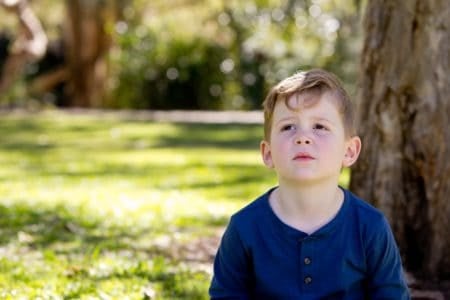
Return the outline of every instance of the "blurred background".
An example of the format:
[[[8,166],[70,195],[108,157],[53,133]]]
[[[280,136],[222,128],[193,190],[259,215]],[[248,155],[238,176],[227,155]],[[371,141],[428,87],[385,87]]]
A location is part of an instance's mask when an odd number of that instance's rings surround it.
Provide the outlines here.
[[[285,1],[263,0],[226,1],[222,0],[196,1],[189,0],[147,1],[137,0],[81,1],[35,0],[27,3],[41,24],[42,30],[36,30],[29,39],[39,40],[43,34],[48,40],[42,54],[32,59],[25,59],[15,72],[17,76],[3,88],[0,105],[6,107],[33,105],[47,105],[57,107],[78,107],[156,109],[245,110],[259,109],[268,87],[295,71],[315,67],[327,68],[340,76],[351,92],[355,90],[358,58],[361,41],[361,18],[362,2],[351,0],[289,0]],[[0,13],[0,66],[5,64],[13,44],[27,34],[22,28],[17,14],[4,8]],[[37,22],[28,22],[35,27]]]
[[[450,299],[450,242],[448,231],[450,224],[450,99],[450,2],[446,0],[421,1],[384,0],[0,0],[0,299],[208,299],[207,291],[212,274],[211,266],[219,241],[230,215],[276,184],[276,176],[262,165],[259,152],[262,129],[261,104],[271,85],[299,70],[320,67],[337,73],[356,104],[359,134],[364,143],[357,165],[343,170],[339,182],[383,211],[391,225],[400,249],[413,299]]]

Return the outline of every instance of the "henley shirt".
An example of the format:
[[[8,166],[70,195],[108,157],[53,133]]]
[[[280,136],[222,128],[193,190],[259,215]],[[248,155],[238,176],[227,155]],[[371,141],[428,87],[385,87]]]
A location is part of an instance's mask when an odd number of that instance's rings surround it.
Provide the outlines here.
[[[344,189],[344,201],[336,216],[328,223],[315,232],[309,235],[282,222],[274,213],[269,203],[269,196],[273,188],[232,216],[220,244],[214,263],[214,274],[209,291],[211,299],[300,299],[305,300],[328,299],[388,299],[397,300],[410,299],[409,293],[402,269],[400,254],[390,227],[384,215],[371,205]]]

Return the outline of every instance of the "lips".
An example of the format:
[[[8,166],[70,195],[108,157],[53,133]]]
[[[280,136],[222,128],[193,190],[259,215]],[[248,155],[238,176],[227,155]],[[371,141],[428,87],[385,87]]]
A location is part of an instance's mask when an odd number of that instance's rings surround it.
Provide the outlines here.
[[[316,159],[313,156],[306,152],[300,152],[295,155],[294,160],[299,160],[303,161],[307,160],[311,160]]]

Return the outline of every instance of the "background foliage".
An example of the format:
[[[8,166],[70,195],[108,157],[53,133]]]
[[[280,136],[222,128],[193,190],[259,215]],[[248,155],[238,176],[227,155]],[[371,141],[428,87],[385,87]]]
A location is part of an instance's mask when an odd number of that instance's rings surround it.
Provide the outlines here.
[[[282,78],[298,70],[313,67],[323,67],[335,72],[341,77],[351,92],[355,90],[355,85],[360,39],[359,9],[353,0],[276,0],[238,1],[212,0],[206,1],[187,0],[153,1],[131,0],[116,0],[120,15],[114,23],[103,24],[115,42],[109,52],[108,100],[104,102],[104,106],[116,108],[191,109],[258,109],[268,88]],[[61,1],[41,0],[32,3],[52,41],[59,40],[64,33],[62,21],[66,12]],[[27,69],[28,76],[32,77],[46,68],[41,64]],[[14,20],[3,17],[1,23],[13,33]],[[59,95],[55,92],[55,97],[47,97],[47,102],[71,106],[62,100],[55,100]]]
[[[329,68],[339,74],[351,89],[355,79],[356,63],[354,58],[358,50],[358,19],[356,8],[351,1],[208,1],[206,5],[204,1],[170,1],[130,6],[122,21],[116,27],[118,47],[112,58],[120,68],[116,90],[118,98],[125,102],[112,105],[127,106],[131,103],[135,106],[159,108],[232,109],[258,109],[268,87],[284,77],[300,69],[315,67]],[[130,91],[130,82],[142,93]],[[130,20],[142,19],[136,23]]]

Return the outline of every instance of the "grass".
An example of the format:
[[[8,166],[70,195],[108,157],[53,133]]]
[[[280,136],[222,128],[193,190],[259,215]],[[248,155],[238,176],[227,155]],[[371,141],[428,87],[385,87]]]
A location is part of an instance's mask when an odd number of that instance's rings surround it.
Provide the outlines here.
[[[36,115],[2,115],[0,121],[0,299],[207,299],[207,290],[211,274],[211,263],[219,237],[231,213],[235,211],[275,184],[275,176],[261,165],[258,148],[262,128],[256,125],[213,125],[140,122],[110,117],[93,117],[50,112]],[[348,173],[344,173],[342,183],[348,182]]]

